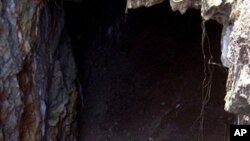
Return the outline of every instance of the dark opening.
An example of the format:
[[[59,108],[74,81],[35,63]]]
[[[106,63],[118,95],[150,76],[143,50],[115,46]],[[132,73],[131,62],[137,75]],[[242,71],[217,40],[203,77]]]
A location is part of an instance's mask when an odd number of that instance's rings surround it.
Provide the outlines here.
[[[80,97],[82,101],[79,104],[79,140],[84,141],[194,141],[199,139],[199,136],[203,129],[204,141],[222,141],[227,139],[227,127],[232,121],[232,117],[223,110],[224,103],[225,87],[227,72],[224,68],[218,65],[214,65],[214,73],[212,79],[211,97],[209,103],[205,106],[204,121],[204,125],[201,130],[199,114],[200,116],[202,101],[202,84],[204,77],[204,62],[201,45],[202,30],[201,25],[202,21],[199,11],[190,10],[184,15],[171,11],[168,1],[150,8],[142,8],[134,10],[129,10],[127,14],[124,13],[126,1],[121,1],[113,0],[109,1],[65,2],[66,20],[66,27],[71,37],[75,59],[78,69],[78,77]],[[211,21],[206,23],[207,36],[205,46],[207,56],[209,44],[214,58],[213,62],[220,64],[220,42],[221,26],[215,22]]]

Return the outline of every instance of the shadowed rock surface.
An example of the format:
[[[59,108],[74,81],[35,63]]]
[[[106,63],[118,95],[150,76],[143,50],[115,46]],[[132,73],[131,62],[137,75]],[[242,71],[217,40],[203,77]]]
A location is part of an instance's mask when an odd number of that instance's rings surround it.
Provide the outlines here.
[[[76,137],[76,102],[77,92],[74,85],[75,75],[75,66],[73,57],[70,48],[70,42],[69,38],[64,32],[64,14],[61,4],[59,2],[22,0],[23,1],[5,0],[0,2],[0,54],[0,141],[29,141],[48,140],[73,141]]]

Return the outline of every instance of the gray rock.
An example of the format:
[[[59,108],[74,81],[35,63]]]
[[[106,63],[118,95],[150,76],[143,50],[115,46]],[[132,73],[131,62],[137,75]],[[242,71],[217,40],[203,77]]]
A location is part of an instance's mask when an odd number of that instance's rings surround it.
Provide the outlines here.
[[[75,65],[71,51],[69,38],[63,30],[64,26],[64,13],[61,5],[52,5],[56,3],[47,3],[47,1],[42,2],[27,0],[18,1],[10,0],[5,0],[0,2],[0,9],[1,13],[0,20],[0,105],[0,141],[32,141],[48,139],[49,140],[76,140],[76,98],[77,94],[74,83],[75,75]]]

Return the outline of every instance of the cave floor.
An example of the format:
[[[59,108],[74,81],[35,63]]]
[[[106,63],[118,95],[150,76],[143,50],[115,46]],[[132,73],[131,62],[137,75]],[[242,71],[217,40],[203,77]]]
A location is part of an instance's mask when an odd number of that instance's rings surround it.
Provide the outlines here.
[[[100,57],[99,62],[105,61],[104,65],[98,64],[98,59],[91,71],[85,93],[85,103],[81,118],[79,140],[84,141],[198,141],[198,136],[200,132],[198,119],[201,107],[201,96],[203,76],[203,59],[200,43],[201,30],[199,24],[197,30],[194,29],[192,35],[188,26],[185,31],[177,25],[173,24],[167,26],[163,24],[162,25],[152,26],[149,25],[141,29],[131,45],[131,49],[127,53],[123,54],[108,52],[111,54],[104,59]],[[232,117],[223,110],[224,103],[225,87],[227,73],[225,69],[215,66],[215,70],[212,81],[211,97],[209,103],[205,106],[204,126],[203,128],[205,141],[223,141],[227,139],[228,125],[232,121]],[[220,36],[219,32],[215,28],[215,33],[211,35],[210,40],[218,57]]]

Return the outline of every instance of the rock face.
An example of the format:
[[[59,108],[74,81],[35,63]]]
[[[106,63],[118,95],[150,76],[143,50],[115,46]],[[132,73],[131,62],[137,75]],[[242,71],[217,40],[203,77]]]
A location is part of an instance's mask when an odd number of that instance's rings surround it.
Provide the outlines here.
[[[76,107],[75,109],[77,95],[76,88],[74,84],[75,74],[75,67],[70,48],[70,41],[63,29],[64,25],[62,3],[58,1],[42,1],[24,0],[20,1],[12,0],[4,0],[0,2],[0,93],[0,141],[19,141],[54,140],[70,140],[72,141],[76,139]]]
[[[227,85],[227,94],[225,98],[226,102],[225,106],[225,110],[230,112],[243,114],[250,115],[250,36],[249,32],[250,28],[249,21],[250,23],[250,2],[246,0],[239,0],[234,3],[231,15],[231,19],[234,24],[230,36],[229,34],[229,39],[228,52],[227,56],[230,63],[229,70]]]

